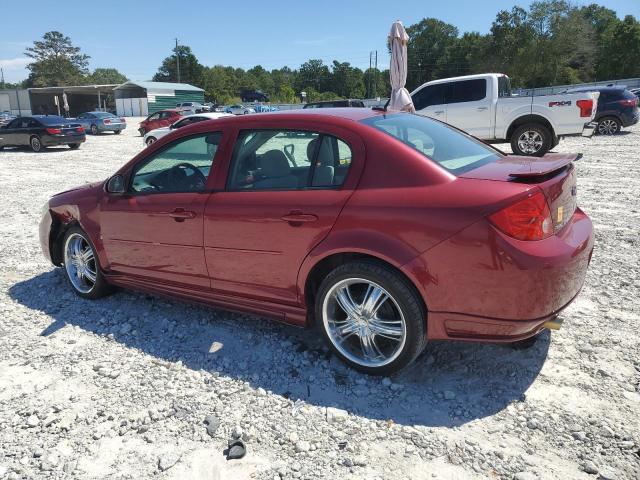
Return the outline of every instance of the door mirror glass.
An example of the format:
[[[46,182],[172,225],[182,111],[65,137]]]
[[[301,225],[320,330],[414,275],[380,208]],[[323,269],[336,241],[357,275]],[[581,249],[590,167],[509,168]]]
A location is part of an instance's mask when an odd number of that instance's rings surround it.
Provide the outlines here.
[[[124,178],[121,174],[116,174],[110,178],[107,184],[107,192],[115,194],[121,194],[125,192],[125,183]]]

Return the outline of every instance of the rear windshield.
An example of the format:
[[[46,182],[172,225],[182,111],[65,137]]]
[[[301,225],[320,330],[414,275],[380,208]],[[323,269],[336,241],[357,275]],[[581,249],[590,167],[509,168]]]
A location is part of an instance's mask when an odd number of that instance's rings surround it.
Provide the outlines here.
[[[93,112],[93,116],[94,115],[99,118],[109,118],[114,117],[116,116],[112,114],[107,112]]]
[[[35,119],[39,121],[43,124],[46,125],[57,125],[62,124],[68,122],[68,120],[60,116],[50,115],[52,116],[38,116],[34,117]]]
[[[502,156],[498,151],[474,138],[443,123],[417,115],[401,113],[397,114],[375,116],[360,121],[383,132],[409,146],[453,174],[459,175],[488,163],[495,161]]]

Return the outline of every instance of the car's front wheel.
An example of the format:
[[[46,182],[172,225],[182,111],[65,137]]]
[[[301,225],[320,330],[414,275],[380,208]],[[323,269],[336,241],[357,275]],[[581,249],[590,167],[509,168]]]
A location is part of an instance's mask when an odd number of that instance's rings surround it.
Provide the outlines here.
[[[154,137],[148,137],[145,142],[147,146],[151,145],[156,142],[156,138]]]
[[[96,253],[93,245],[84,231],[78,227],[72,227],[66,232],[63,243],[63,256],[66,275],[75,293],[83,298],[94,299],[102,297],[111,293],[113,289],[106,281],[102,273]]]
[[[426,343],[426,315],[421,299],[404,277],[386,265],[372,261],[357,261],[342,265],[333,270],[323,281],[316,296],[315,315],[316,321],[332,349],[343,361],[362,372],[377,375],[389,375],[409,365],[422,351]]]

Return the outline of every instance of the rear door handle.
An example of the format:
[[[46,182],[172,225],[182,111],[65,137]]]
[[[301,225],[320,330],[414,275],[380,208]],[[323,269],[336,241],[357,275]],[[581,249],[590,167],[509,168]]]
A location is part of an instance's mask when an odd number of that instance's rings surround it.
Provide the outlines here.
[[[285,221],[289,223],[294,226],[298,226],[303,223],[307,223],[312,222],[319,220],[317,216],[313,214],[306,214],[301,211],[291,211],[290,213],[281,217],[281,220]]]
[[[488,107],[477,107],[477,110],[480,111],[484,111],[488,109]]]

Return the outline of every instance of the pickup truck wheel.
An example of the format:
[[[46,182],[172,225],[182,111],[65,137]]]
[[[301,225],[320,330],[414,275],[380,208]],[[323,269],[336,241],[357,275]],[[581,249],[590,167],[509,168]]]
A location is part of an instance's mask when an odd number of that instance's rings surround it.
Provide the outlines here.
[[[603,135],[612,135],[616,134],[620,131],[621,127],[620,123],[617,118],[611,116],[605,117],[599,120],[597,127],[598,134]]]
[[[532,123],[520,126],[514,131],[511,137],[511,147],[515,155],[536,156],[542,156],[548,152],[552,147],[552,136],[547,128],[539,124]]]

